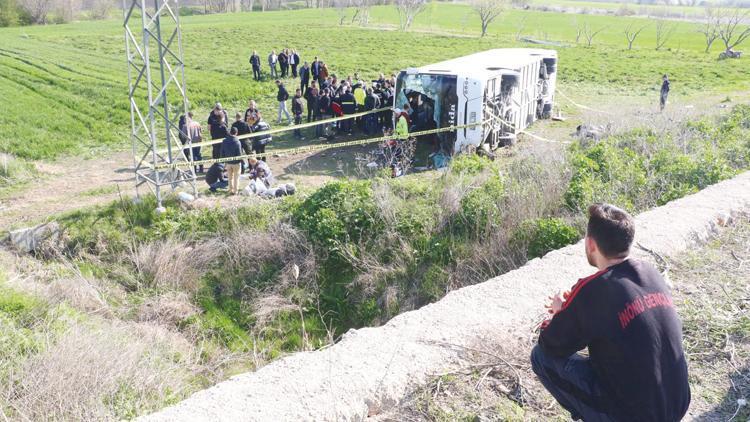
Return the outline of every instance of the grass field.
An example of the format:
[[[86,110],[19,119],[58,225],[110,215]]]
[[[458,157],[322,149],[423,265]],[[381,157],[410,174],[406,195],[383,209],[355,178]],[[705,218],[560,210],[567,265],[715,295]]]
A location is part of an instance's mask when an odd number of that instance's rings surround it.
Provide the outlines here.
[[[718,44],[711,54],[704,54],[702,39],[694,24],[679,22],[666,49],[655,51],[653,22],[636,42],[633,51],[627,51],[623,30],[632,22],[647,24],[645,19],[608,16],[578,15],[509,10],[490,26],[488,36],[480,39],[478,19],[467,5],[432,4],[417,19],[411,32],[394,31],[398,19],[393,7],[373,7],[370,28],[339,27],[336,10],[309,10],[186,17],[182,18],[189,99],[198,116],[204,115],[215,101],[221,101],[231,112],[245,108],[248,97],[257,98],[267,117],[273,113],[275,87],[270,80],[260,83],[251,82],[246,58],[254,48],[264,55],[273,48],[296,47],[306,61],[319,54],[339,76],[358,72],[366,78],[375,77],[379,71],[390,72],[486,49],[518,45],[515,34],[564,42],[570,47],[560,48],[560,87],[569,94],[595,96],[633,96],[655,95],[662,72],[671,74],[674,95],[698,96],[731,94],[749,89],[750,81],[744,60],[717,61]],[[55,26],[0,29],[0,97],[13,100],[0,102],[0,150],[28,159],[50,159],[69,153],[98,155],[106,148],[126,149],[129,145],[126,66],[124,55],[124,38],[120,19],[98,22],[84,22]],[[575,44],[576,26],[585,22],[595,29],[604,28],[591,48]]]

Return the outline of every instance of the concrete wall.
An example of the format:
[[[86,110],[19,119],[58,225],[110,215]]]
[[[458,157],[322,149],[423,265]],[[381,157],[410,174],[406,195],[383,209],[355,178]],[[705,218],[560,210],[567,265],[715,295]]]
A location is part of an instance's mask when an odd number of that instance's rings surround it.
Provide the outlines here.
[[[521,268],[477,285],[451,292],[440,301],[417,310],[399,315],[381,327],[352,330],[336,345],[321,351],[298,353],[276,361],[254,372],[236,376],[209,389],[196,393],[184,401],[155,414],[141,418],[145,421],[243,421],[360,420],[379,413],[396,403],[415,385],[425,382],[431,375],[455,368],[460,362],[460,348],[451,345],[471,347],[486,338],[516,338],[527,334],[543,317],[546,297],[555,291],[568,288],[579,278],[596,271],[586,263],[582,241],[531,261]],[[750,211],[750,171],[733,179],[708,188],[701,192],[637,216],[636,243],[665,256],[678,253],[707,238],[738,215]],[[650,254],[636,250],[635,256],[651,259]]]

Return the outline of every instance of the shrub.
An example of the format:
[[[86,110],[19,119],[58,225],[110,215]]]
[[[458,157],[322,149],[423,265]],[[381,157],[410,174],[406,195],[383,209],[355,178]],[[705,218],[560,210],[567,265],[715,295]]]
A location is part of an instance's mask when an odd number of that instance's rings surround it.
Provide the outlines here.
[[[0,288],[0,314],[17,323],[19,326],[27,328],[32,326],[36,321],[43,317],[46,312],[46,307],[44,303],[34,297],[6,288]]]
[[[460,212],[457,216],[457,222],[456,226],[459,233],[477,236],[497,228],[503,213],[501,206],[502,201],[505,195],[505,187],[503,181],[499,175],[495,174],[480,186],[472,190],[461,199],[460,206]]]
[[[0,288],[0,381],[7,371],[13,369],[28,356],[42,349],[45,338],[36,332],[37,326],[47,314],[47,307],[45,303],[33,297],[5,288]]]
[[[459,174],[476,175],[491,167],[493,163],[491,160],[478,154],[467,153],[459,155],[453,158],[451,162],[450,169],[454,173]]]
[[[15,0],[0,0],[0,27],[15,26],[19,24],[19,8]]]
[[[419,291],[420,299],[424,302],[433,302],[440,299],[447,293],[449,280],[449,273],[441,266],[433,264],[426,269],[422,277],[419,287]]]
[[[549,252],[577,242],[580,238],[580,233],[576,228],[568,224],[565,220],[558,218],[539,218],[541,219],[528,220],[521,224],[521,225],[514,235],[512,242],[518,245],[526,245],[527,257],[532,258],[540,257]]]
[[[341,242],[350,242],[357,243],[361,241],[374,239],[382,229],[382,225],[378,216],[377,207],[374,201],[371,187],[369,182],[355,181],[335,181],[327,184],[311,195],[295,209],[292,216],[295,224],[303,230],[311,241],[330,250],[336,250]]]

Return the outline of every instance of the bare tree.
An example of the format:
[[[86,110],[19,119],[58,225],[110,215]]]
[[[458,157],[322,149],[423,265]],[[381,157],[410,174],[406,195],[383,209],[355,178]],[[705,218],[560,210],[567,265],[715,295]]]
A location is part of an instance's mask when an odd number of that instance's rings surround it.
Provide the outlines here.
[[[587,41],[587,45],[589,48],[592,44],[594,38],[601,32],[606,28],[602,27],[597,30],[593,30],[588,23],[587,21],[584,25],[582,30],[585,37]]]
[[[340,26],[344,25],[344,23],[347,17],[348,8],[349,8],[351,4],[350,0],[334,0],[333,5],[336,9]]]
[[[725,45],[725,51],[728,52],[745,41],[750,35],[750,26],[747,26],[743,29],[737,27],[741,24],[750,16],[750,10],[742,11],[738,8],[733,8],[728,10],[724,9],[717,12],[719,24],[719,37]]]
[[[673,34],[677,25],[668,23],[665,19],[657,19],[656,24],[656,50],[659,50],[666,44]]]
[[[640,34],[648,25],[644,25],[637,29],[633,28],[633,22],[625,29],[625,33],[628,43],[628,50],[632,50],[632,45],[636,39]]]
[[[361,27],[362,26],[366,26],[369,22],[370,10],[373,4],[373,0],[350,0],[355,9],[354,13],[351,19],[351,24],[354,24],[355,21],[359,23]]]
[[[93,2],[89,11],[89,15],[92,19],[96,20],[107,19],[116,5],[113,0],[101,0]]]
[[[394,5],[396,6],[399,17],[400,29],[403,30],[407,30],[413,22],[416,16],[424,10],[426,4],[426,0],[394,0]]]
[[[719,36],[719,27],[720,23],[718,19],[719,15],[717,10],[709,6],[706,9],[702,27],[697,31],[704,35],[706,46],[705,53],[708,53],[713,43]]]
[[[32,23],[37,24],[44,24],[48,23],[48,19],[50,12],[55,5],[53,0],[21,0],[19,4],[23,10],[27,13]]]
[[[481,36],[485,37],[488,25],[499,16],[506,6],[506,0],[472,0],[471,5],[475,12],[479,15],[481,23]]]

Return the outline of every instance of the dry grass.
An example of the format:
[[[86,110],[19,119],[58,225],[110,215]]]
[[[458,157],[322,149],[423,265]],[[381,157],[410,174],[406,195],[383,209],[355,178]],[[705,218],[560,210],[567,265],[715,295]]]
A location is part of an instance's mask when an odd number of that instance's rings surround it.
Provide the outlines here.
[[[220,244],[212,240],[194,245],[190,245],[183,241],[170,238],[165,240],[135,245],[130,252],[129,256],[135,268],[140,287],[159,289],[172,289],[191,293],[195,293],[200,286],[200,279],[208,270],[212,264],[221,253]]]
[[[184,292],[167,292],[156,296],[146,298],[140,306],[137,311],[136,319],[141,322],[150,322],[160,326],[177,327],[182,322],[199,313],[199,310],[191,300],[188,294]]]
[[[457,370],[435,375],[428,384],[414,391],[395,409],[378,417],[377,421],[443,421],[468,420],[494,421],[523,420],[566,420],[561,414],[561,409],[537,381],[531,369],[528,357],[533,338],[530,332],[527,338],[512,342],[491,339],[471,347],[444,344],[439,346],[457,349],[465,364]]]
[[[89,323],[74,322],[64,331],[56,335],[51,326],[46,332],[49,344],[45,350],[26,359],[18,368],[11,372],[0,386],[0,395],[13,420],[117,420],[157,409],[182,397],[193,388],[191,384],[198,366],[198,356],[192,345],[179,335],[153,325],[102,321]]]
[[[259,331],[280,312],[300,309],[312,298],[317,297],[317,260],[312,246],[298,230],[287,224],[282,223],[263,231],[239,231],[219,240],[223,259],[224,273],[233,274],[244,280],[253,280],[252,284],[243,284],[242,290],[239,294],[257,319],[254,327]],[[231,280],[220,280],[221,288],[228,292],[238,287],[231,284]],[[271,277],[267,273],[268,268],[276,268]]]
[[[482,282],[519,267],[527,262],[526,245],[509,243],[512,235],[525,220],[551,216],[555,216],[561,208],[560,204],[567,185],[568,177],[564,160],[549,156],[531,156],[529,158],[511,161],[503,170],[503,177],[506,182],[506,195],[498,199],[497,206],[502,212],[502,227],[485,227],[478,240],[470,245],[471,251],[465,258],[460,259],[451,274],[451,289],[458,288]]]
[[[737,399],[750,399],[750,282],[750,220],[746,216],[744,221],[700,250],[685,255],[672,263],[671,281],[675,287],[674,297],[682,318],[684,327],[684,344],[688,360],[693,398],[690,415],[698,421],[726,421],[737,411],[734,421],[744,421],[750,419],[750,407],[738,408]]]

